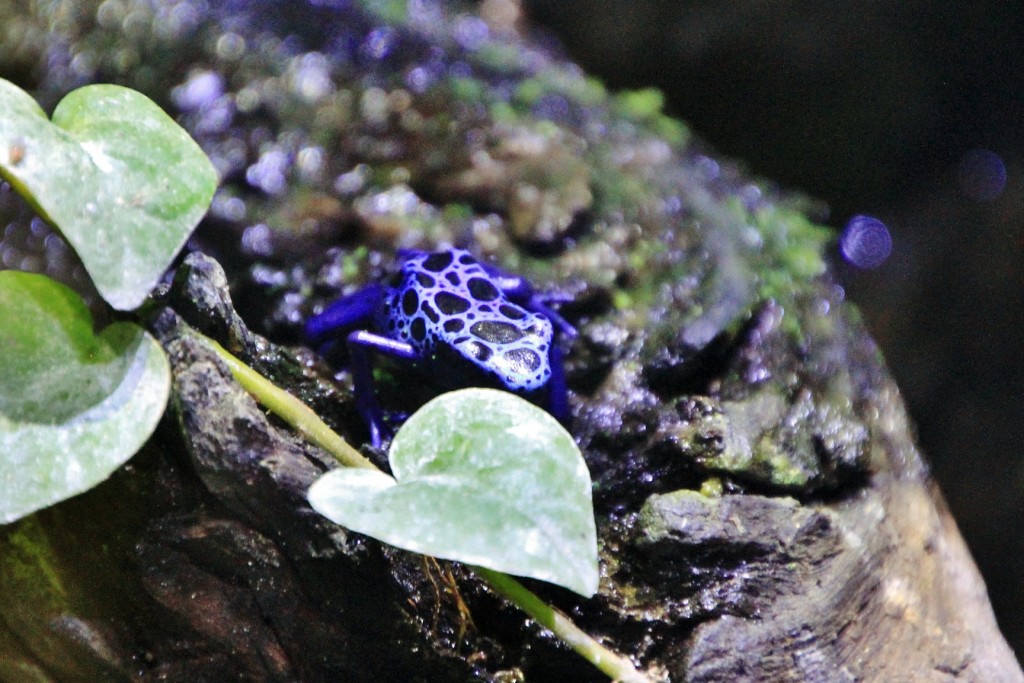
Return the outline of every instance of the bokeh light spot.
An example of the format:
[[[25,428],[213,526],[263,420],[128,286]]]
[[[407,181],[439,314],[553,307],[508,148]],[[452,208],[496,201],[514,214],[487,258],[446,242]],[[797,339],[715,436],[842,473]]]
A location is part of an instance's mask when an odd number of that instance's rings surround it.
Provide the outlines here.
[[[869,269],[877,267],[886,261],[892,251],[892,240],[888,229],[884,223],[877,219],[866,215],[856,215],[849,220],[840,239],[840,250],[844,258],[850,263],[858,268]]]

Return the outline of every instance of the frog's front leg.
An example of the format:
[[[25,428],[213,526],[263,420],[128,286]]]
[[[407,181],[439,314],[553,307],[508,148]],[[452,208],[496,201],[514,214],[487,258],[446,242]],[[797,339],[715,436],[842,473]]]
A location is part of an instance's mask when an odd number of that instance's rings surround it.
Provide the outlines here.
[[[344,331],[367,326],[381,306],[385,295],[385,287],[376,283],[367,286],[348,296],[341,298],[327,306],[322,312],[310,318],[305,324],[304,333],[307,340],[323,354]]]
[[[415,362],[418,356],[414,348],[409,344],[363,330],[350,333],[347,340],[350,356],[350,368],[353,376],[354,390],[357,408],[370,429],[371,441],[375,447],[379,447],[385,427],[383,413],[375,394],[371,353],[378,353],[392,357]]]

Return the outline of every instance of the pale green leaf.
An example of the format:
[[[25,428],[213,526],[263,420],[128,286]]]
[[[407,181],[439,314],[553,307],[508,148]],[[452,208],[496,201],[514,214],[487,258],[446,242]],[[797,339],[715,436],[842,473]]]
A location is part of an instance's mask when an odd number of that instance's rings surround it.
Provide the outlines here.
[[[129,310],[139,306],[170,264],[209,205],[216,186],[216,174],[208,158],[188,134],[148,98],[132,90],[115,85],[91,85],[72,92],[57,106],[51,123],[32,97],[9,82],[0,78],[0,173],[40,214],[58,228],[78,254],[101,295],[116,309]]]
[[[598,579],[596,538],[589,472],[573,439],[551,415],[511,393],[488,389],[465,389],[437,397],[412,416],[395,436],[389,456],[395,479],[382,473],[359,469],[338,469],[327,474],[310,487],[309,498],[314,509],[343,526],[409,550],[562,585],[587,597],[596,592]]]
[[[43,275],[0,270],[0,379],[0,524],[8,522],[93,487],[134,454],[150,436],[164,410],[170,389],[170,374],[167,360],[159,344],[139,327],[130,323],[114,323],[98,335],[94,334],[90,314],[77,294]]]

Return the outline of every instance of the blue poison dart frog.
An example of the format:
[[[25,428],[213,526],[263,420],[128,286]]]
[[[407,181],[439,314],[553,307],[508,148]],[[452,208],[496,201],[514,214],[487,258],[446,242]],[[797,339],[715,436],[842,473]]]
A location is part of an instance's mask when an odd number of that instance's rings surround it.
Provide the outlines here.
[[[565,382],[560,351],[554,339],[555,330],[570,338],[576,330],[548,305],[565,299],[538,294],[524,279],[478,262],[467,250],[452,249],[430,253],[415,251],[402,253],[397,271],[386,284],[374,283],[329,305],[323,312],[310,318],[305,325],[306,338],[321,349],[346,334],[357,407],[369,426],[373,444],[379,447],[385,428],[382,411],[374,392],[371,354],[379,354],[410,362],[423,370],[442,390],[471,386],[491,386],[511,391],[547,408],[557,419],[564,420],[568,413]]]

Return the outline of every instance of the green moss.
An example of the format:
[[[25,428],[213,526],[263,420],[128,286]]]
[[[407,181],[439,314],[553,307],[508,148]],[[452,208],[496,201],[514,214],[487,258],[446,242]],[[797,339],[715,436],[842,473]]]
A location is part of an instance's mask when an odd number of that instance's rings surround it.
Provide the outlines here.
[[[629,291],[622,289],[617,289],[613,292],[612,301],[614,307],[619,310],[627,310],[632,308],[635,306],[635,302]]]
[[[490,41],[481,46],[474,54],[474,61],[478,64],[499,73],[511,74],[522,68],[523,62],[521,49],[513,44],[508,44],[495,41]]]
[[[654,133],[674,146],[681,147],[686,143],[690,135],[689,130],[680,120],[664,115],[659,115],[652,121],[652,129]]]
[[[584,107],[598,107],[608,102],[608,94],[603,84],[596,78],[581,76],[577,73],[560,67],[552,67],[522,81],[515,91],[514,99],[519,105],[534,106],[544,95],[556,95],[564,97],[573,104]]]
[[[775,485],[790,488],[798,488],[806,485],[814,471],[809,471],[794,459],[794,454],[788,452],[780,447],[773,434],[765,433],[758,441],[754,449],[754,455],[751,465],[751,470],[762,473],[765,479]]]
[[[520,120],[522,115],[510,104],[499,100],[491,105],[489,111],[492,121],[499,124],[510,124]]]
[[[607,215],[621,212],[628,219],[632,219],[658,198],[658,190],[650,181],[633,173],[625,172],[615,166],[611,159],[613,152],[607,145],[598,144],[594,150],[587,152],[586,161],[590,169],[591,185],[594,196],[594,206],[598,213]]]
[[[407,0],[361,0],[359,4],[366,12],[380,20],[384,23],[398,26],[405,24],[408,18],[408,4]]]
[[[627,284],[625,289],[615,288],[619,291],[628,294],[631,307],[647,310],[655,302],[658,292],[664,284],[678,277],[673,268],[656,278],[651,278],[649,274],[655,270],[655,264],[671,259],[670,248],[665,242],[657,240],[642,240],[629,252],[628,259],[629,269],[634,275]],[[685,269],[683,264],[679,262],[680,269]]]
[[[544,137],[553,138],[562,133],[562,128],[555,122],[548,120],[540,120],[533,123],[531,127],[535,133]],[[550,166],[547,171],[556,176],[565,173],[562,169],[555,166]]]
[[[638,121],[643,121],[661,113],[664,105],[664,96],[662,92],[654,87],[637,90],[628,90],[618,93],[614,99],[616,113],[626,118]]]
[[[682,147],[689,139],[689,130],[681,121],[664,113],[664,96],[661,91],[653,88],[620,92],[613,99],[613,112],[625,119],[640,125],[651,133],[675,147]]]
[[[598,79],[591,77],[586,77],[579,80],[579,87],[576,92],[577,100],[582,104],[589,106],[595,106],[602,103],[607,100],[608,94],[604,84]]]
[[[65,606],[68,600],[56,554],[37,516],[30,516],[17,523],[0,543],[0,584],[4,593],[17,594],[37,605],[56,610]]]
[[[514,96],[515,102],[528,106],[532,106],[537,103],[547,90],[546,84],[538,78],[534,77],[522,81],[516,89]]]
[[[458,101],[473,103],[477,103],[483,101],[487,101],[491,98],[484,98],[487,93],[487,85],[482,81],[473,78],[465,77],[450,77],[447,82],[452,95]]]
[[[369,249],[364,245],[360,245],[349,254],[344,257],[342,261],[342,277],[345,282],[354,282],[358,277],[361,270],[361,264],[367,259]]]
[[[724,487],[721,478],[717,477],[712,477],[705,480],[702,484],[700,490],[701,495],[708,498],[720,498],[724,492]]]
[[[822,255],[826,241],[831,235],[831,230],[812,223],[806,216],[799,212],[780,207],[776,204],[770,204],[753,214],[753,222],[765,240],[779,256],[779,264],[796,278],[808,278],[820,276],[826,268]]]
[[[449,203],[442,206],[442,220],[449,223],[460,222],[472,219],[475,214],[473,209],[469,204],[463,203]]]

